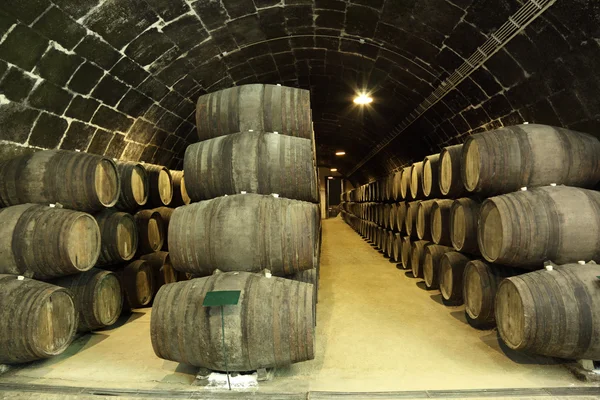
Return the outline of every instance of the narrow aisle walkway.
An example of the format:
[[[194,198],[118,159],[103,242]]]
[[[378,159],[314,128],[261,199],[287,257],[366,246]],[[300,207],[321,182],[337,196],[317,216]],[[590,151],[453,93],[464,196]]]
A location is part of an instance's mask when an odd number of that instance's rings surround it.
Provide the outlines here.
[[[323,220],[323,242],[317,328],[317,357],[315,361],[294,365],[288,373],[293,381],[304,380],[300,385],[309,384],[308,390],[347,391],[404,391],[411,390],[544,387],[581,385],[563,366],[548,364],[552,361],[544,358],[536,359],[500,347],[495,331],[477,331],[466,323],[462,306],[449,308],[442,305],[440,291],[427,291],[419,280],[409,277],[364,240],[339,218]]]

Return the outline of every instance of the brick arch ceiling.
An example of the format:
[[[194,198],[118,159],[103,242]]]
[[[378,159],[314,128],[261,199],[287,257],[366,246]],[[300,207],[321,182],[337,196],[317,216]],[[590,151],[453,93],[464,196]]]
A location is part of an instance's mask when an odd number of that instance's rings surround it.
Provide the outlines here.
[[[114,135],[96,151],[120,158],[137,159],[179,166],[186,145],[195,141],[194,102],[202,94],[245,83],[276,83],[310,89],[320,165],[336,167],[343,173],[355,165],[467,57],[522,4],[520,0],[67,0],[4,0],[0,6],[2,14],[16,20],[18,28],[0,29],[6,42],[17,29],[36,46],[34,33],[49,41],[54,52],[79,58],[74,76],[59,82],[46,76],[40,64],[48,54],[48,48],[30,65],[21,67],[8,57],[11,68],[24,69],[60,88],[73,97],[100,103],[91,120],[84,123],[98,129],[87,145],[91,151],[100,129]],[[412,133],[382,152],[364,167],[356,180],[364,180],[421,157],[431,148],[431,125],[412,126]],[[353,96],[365,87],[376,100],[370,107],[361,109],[352,105]],[[24,102],[25,106],[60,116],[63,110],[48,110],[38,95],[30,95]],[[64,117],[79,119],[68,114],[75,100],[70,99]],[[337,150],[346,150],[346,157],[337,158],[332,154]],[[60,97],[58,91],[42,94]],[[103,124],[102,112],[109,122]],[[4,50],[0,42],[0,59]]]

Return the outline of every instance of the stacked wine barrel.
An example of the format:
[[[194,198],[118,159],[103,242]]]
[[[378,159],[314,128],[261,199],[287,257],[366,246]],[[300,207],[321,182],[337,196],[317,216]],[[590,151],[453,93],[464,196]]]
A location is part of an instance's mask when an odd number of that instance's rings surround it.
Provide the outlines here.
[[[445,305],[456,306],[464,304],[466,321],[477,329],[493,329],[497,324],[501,338],[509,347],[554,357],[600,359],[600,342],[596,339],[600,331],[599,319],[591,317],[600,300],[599,280],[600,268],[594,262],[600,262],[600,193],[591,190],[600,180],[600,142],[593,136],[556,127],[524,124],[473,135],[462,144],[447,147],[417,163],[394,172],[388,176],[342,194],[342,215],[345,221],[382,253],[403,268],[411,270],[414,278],[423,278],[427,289],[440,291]]]
[[[184,160],[185,188],[192,203],[169,211],[162,207],[155,210],[168,225],[168,247],[170,263],[176,271],[197,277],[191,281],[166,284],[157,293],[153,305],[151,321],[151,340],[157,357],[220,371],[224,370],[227,362],[230,371],[247,371],[285,365],[314,358],[314,339],[318,277],[320,220],[314,142],[308,91],[278,86],[256,84],[231,88],[200,97],[197,104],[197,122],[199,141],[186,149]],[[218,309],[198,312],[207,293],[222,290],[241,290],[238,305],[229,307],[225,314],[225,330],[228,360],[224,360],[221,333],[221,315]]]

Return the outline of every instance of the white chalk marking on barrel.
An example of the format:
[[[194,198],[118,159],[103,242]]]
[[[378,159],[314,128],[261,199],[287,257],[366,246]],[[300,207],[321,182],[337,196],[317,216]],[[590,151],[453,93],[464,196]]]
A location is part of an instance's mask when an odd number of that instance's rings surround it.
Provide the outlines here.
[[[249,132],[254,132],[254,130],[250,129]]]
[[[271,195],[275,198],[279,198],[279,194],[274,193]]]
[[[581,265],[585,265],[586,263],[586,262],[581,260],[577,262],[579,263],[577,264]]]
[[[49,204],[49,207],[54,208],[55,206],[55,204]]]
[[[274,131],[273,133],[275,134],[279,134],[278,131]]]
[[[20,275],[17,277],[17,280],[21,280],[20,281],[24,280],[24,276]]]
[[[241,191],[241,194],[245,194],[248,192],[245,191]]]
[[[520,190],[523,191],[527,191],[527,187],[521,187]]]
[[[547,271],[551,271],[553,270],[553,266],[551,265],[546,265],[545,268]]]
[[[550,186],[555,187],[558,185],[555,183],[551,183]]]

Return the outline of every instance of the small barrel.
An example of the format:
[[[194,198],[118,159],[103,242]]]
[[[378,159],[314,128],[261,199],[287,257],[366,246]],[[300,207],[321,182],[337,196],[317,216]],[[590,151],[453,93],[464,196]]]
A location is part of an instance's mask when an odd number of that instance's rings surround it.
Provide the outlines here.
[[[556,267],[551,271],[541,270],[506,279],[499,286],[496,297],[495,312],[500,337],[512,349],[540,355],[570,359],[579,359],[600,360],[600,321],[597,317],[600,309],[600,292],[598,282],[600,274],[600,266],[595,264],[580,265],[573,264]]]
[[[20,279],[16,276],[0,274],[0,337],[2,341],[0,348],[0,363],[5,364],[23,363],[46,358],[60,354],[65,351],[72,341],[76,332],[78,320],[74,301],[69,291],[61,287],[27,278]]]
[[[91,215],[81,212],[70,210],[33,204],[24,204],[0,209],[0,256],[0,273],[22,275],[39,279],[46,279],[73,274],[89,270],[94,266],[99,256],[101,247],[101,237],[98,225]]]
[[[407,209],[405,217],[405,231],[407,236],[416,238],[417,236],[416,222],[417,218],[419,203],[422,201],[419,200],[407,203]]]
[[[423,240],[419,240],[411,243],[411,259],[410,264],[413,274],[414,278],[423,278],[423,267],[425,255],[425,247],[431,244],[431,242]]]
[[[441,271],[440,264],[442,256],[446,253],[455,251],[450,247],[433,244],[427,245],[424,250],[425,254],[423,265],[423,276],[427,289],[438,289],[440,285],[440,281]]]
[[[402,199],[409,200],[410,196],[411,174],[412,166],[404,168],[403,168],[402,172],[401,183],[401,195]]]
[[[170,260],[169,253],[164,251],[159,251],[142,256],[141,259],[146,261],[151,267],[153,272],[154,288],[154,294],[156,294],[161,287],[166,284],[177,282],[177,272],[173,267]]]
[[[142,255],[161,250],[164,243],[165,233],[164,222],[159,212],[152,210],[141,210],[134,215],[139,235],[137,255]]]
[[[148,175],[142,163],[117,161],[116,166],[120,178],[121,188],[119,197],[115,207],[120,210],[125,211],[134,211],[146,204],[148,200],[149,190],[149,184]]]
[[[149,305],[152,301],[155,291],[154,273],[150,263],[145,260],[137,260],[125,266],[122,270],[116,271],[117,277],[118,275],[123,289],[125,301],[124,304],[124,309],[131,309],[144,307]]]
[[[474,254],[479,254],[479,247],[477,241],[477,229],[481,204],[479,201],[469,198],[454,199],[450,212],[450,222],[449,220],[451,241],[454,248],[458,251]]]
[[[116,205],[120,192],[120,180],[116,165],[112,159],[87,153],[62,150],[45,150],[0,162],[0,207],[29,203],[51,204],[59,203],[66,208],[88,212],[98,211]]]
[[[558,264],[572,263],[581,260],[600,260],[600,192],[584,189],[560,186],[554,187],[548,186],[525,191],[521,191],[488,199],[482,204],[478,229],[478,243],[482,254],[488,261],[509,265],[526,267],[532,269],[540,268],[545,260],[551,260]]]
[[[168,230],[170,223],[171,218],[173,213],[175,209],[168,207],[158,207],[152,210],[158,212],[162,219],[163,225],[163,229],[162,231],[164,236],[162,250],[168,251]]]
[[[401,256],[402,238],[400,233],[395,233],[393,239],[393,243],[392,254],[391,258],[396,262],[401,262]]]
[[[97,265],[109,265],[131,260],[136,253],[138,245],[138,233],[136,221],[133,216],[127,213],[115,211],[114,209],[107,209],[94,216],[99,226],[101,237],[101,249]]]
[[[190,204],[191,200],[187,191],[185,183],[184,175],[184,171],[170,170],[172,180],[173,184],[173,197],[171,201],[170,206],[174,208],[180,206]]]
[[[434,155],[430,155],[425,158],[423,162],[422,187],[423,195],[428,198],[435,198],[441,196],[439,181],[439,166],[440,154],[436,154]]]
[[[441,151],[438,166],[439,172],[438,174],[440,191],[442,195],[453,198],[459,197],[467,193],[463,183],[461,174],[462,164],[462,158],[463,144],[446,147]]]
[[[600,179],[600,141],[591,135],[546,125],[529,124],[509,127],[469,136],[464,145],[462,159],[462,176],[466,189],[471,192],[484,193],[489,196],[517,191],[522,187],[531,187],[544,186],[553,183],[578,187],[593,187]]]
[[[95,268],[83,273],[56,279],[51,282],[52,284],[66,288],[72,292],[79,319],[78,328],[78,332],[85,332],[100,329],[114,324],[121,314],[123,303],[122,289],[118,277],[112,272]]]
[[[173,196],[173,183],[170,171],[166,167],[152,164],[143,164],[148,174],[149,186],[149,192],[148,205],[154,207],[167,206],[171,203]]]
[[[402,265],[403,269],[411,269],[410,263],[411,259],[411,255],[412,245],[411,238],[407,236],[406,236],[402,238],[401,251],[401,257]]]
[[[412,165],[410,175],[410,193],[413,200],[419,199],[424,197],[422,183],[423,166],[423,162],[417,162]]]
[[[419,203],[417,208],[416,223],[415,222],[416,227],[417,235],[420,240],[426,240],[430,241],[432,237],[431,234],[431,215],[432,207],[435,201],[436,200],[428,200],[426,201],[422,201]]]
[[[288,276],[288,278],[299,282],[303,282],[308,283],[313,285],[313,298],[315,299],[315,303],[318,303],[319,274],[319,268],[313,268],[313,269],[301,271],[295,274]]]
[[[466,319],[470,325],[478,329],[491,329],[496,325],[494,311],[494,301],[499,284],[504,278],[518,274],[522,272],[513,268],[502,266],[493,265],[480,260],[474,260],[467,263],[463,275],[463,295],[465,306]]]
[[[152,310],[150,330],[152,344],[155,354],[161,358],[219,371],[226,369],[222,344],[220,311],[218,307],[199,309],[188,304],[201,305],[209,291],[237,290],[241,291],[237,306],[228,306],[224,315],[225,339],[227,346],[227,370],[232,371],[249,371],[261,368],[280,367],[314,358],[315,308],[312,284],[274,277],[267,278],[262,275],[243,272],[229,272],[163,286],[157,294]]]
[[[442,297],[447,305],[463,305],[463,275],[466,264],[472,260],[459,252],[447,252],[442,255],[440,262],[440,275],[439,284]]]
[[[198,98],[196,113],[196,119],[198,135],[201,141],[242,131],[252,130],[257,131],[276,132],[285,135],[308,139],[312,139],[313,135],[310,101],[310,91],[301,89],[274,85],[249,84],[230,88],[204,95]]]
[[[430,217],[431,215],[431,236],[434,243],[445,246],[451,246],[452,244],[450,233],[450,211],[454,201],[452,200],[434,200],[431,210]]]
[[[274,193],[286,198],[314,202],[318,202],[318,192],[313,161],[313,148],[310,140],[283,135],[253,131],[238,133],[212,139],[190,145],[186,150],[184,160],[185,175],[188,179],[186,188],[192,200],[199,201],[243,192],[269,195]]]
[[[254,194],[244,194],[223,197],[191,204],[187,206],[177,208],[173,213],[169,228],[170,254],[174,269],[200,275],[207,275],[218,269],[232,271],[250,271],[257,272],[268,268],[274,275],[281,276],[289,275],[303,270],[315,268],[317,264],[320,218],[318,204]]]

